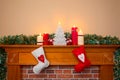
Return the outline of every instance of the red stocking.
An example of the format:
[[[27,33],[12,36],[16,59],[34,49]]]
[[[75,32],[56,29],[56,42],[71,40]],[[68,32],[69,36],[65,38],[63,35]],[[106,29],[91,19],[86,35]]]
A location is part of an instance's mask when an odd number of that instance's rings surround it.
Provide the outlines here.
[[[80,46],[80,47],[73,50],[73,54],[76,56],[79,61],[79,65],[78,63],[75,67],[76,72],[78,72],[82,71],[85,67],[89,67],[91,63],[90,62],[87,58],[86,55],[84,46]]]
[[[85,65],[82,63],[78,63],[77,66],[76,64],[74,68],[76,72],[80,72],[84,69]]]

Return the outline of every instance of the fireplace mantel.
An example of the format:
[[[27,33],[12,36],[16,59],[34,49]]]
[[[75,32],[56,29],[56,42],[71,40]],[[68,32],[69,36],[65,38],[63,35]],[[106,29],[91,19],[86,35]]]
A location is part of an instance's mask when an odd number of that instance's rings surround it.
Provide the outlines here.
[[[22,65],[36,65],[37,63],[36,59],[32,56],[31,52],[41,46],[37,45],[0,45],[0,47],[5,48],[5,50],[7,53],[7,80],[21,80],[21,72],[20,70]],[[85,45],[85,48],[87,56],[91,62],[92,65],[95,65],[100,66],[100,80],[113,80],[113,68],[114,64],[113,59],[114,54],[113,54],[115,50],[119,47],[120,47],[120,45]],[[50,65],[75,65],[79,62],[78,61],[74,55],[72,54],[72,50],[81,46],[68,45],[70,46],[56,46],[50,45],[46,45],[44,46],[45,54],[47,58],[50,62]]]

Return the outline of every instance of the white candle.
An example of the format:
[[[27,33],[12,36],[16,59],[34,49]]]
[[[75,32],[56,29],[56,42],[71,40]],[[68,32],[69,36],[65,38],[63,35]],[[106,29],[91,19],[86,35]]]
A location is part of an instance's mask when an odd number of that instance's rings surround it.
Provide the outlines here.
[[[43,43],[43,37],[40,33],[37,37],[37,45],[42,45]]]
[[[80,30],[78,33],[78,45],[84,45],[84,35],[82,31]]]

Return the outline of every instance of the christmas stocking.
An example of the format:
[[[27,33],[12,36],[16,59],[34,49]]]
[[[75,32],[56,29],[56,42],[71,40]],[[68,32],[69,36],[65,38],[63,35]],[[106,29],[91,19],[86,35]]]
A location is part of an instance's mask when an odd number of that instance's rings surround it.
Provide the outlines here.
[[[85,51],[84,46],[79,46],[81,47],[77,48],[72,51],[75,56],[76,56],[79,61],[79,62],[75,67],[76,72],[78,72],[82,71],[85,67],[89,67],[91,63],[90,62],[87,58],[86,55]]]
[[[38,64],[33,67],[33,71],[35,74],[39,74],[43,69],[49,66],[49,62],[46,58],[44,52],[43,47],[41,47],[37,49],[33,51],[32,50],[32,55],[35,57],[38,62]]]

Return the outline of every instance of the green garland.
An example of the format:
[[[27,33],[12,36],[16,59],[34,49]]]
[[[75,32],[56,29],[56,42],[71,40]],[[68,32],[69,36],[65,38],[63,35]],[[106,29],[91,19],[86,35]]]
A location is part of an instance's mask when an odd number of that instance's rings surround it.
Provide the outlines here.
[[[87,34],[84,36],[85,40],[85,44],[86,44],[99,45],[97,44],[102,45],[119,45],[120,43],[119,37],[118,39],[115,35],[114,37],[108,36],[102,37],[104,36],[94,34],[90,35],[91,34]]]
[[[14,35],[12,36],[8,35],[10,36],[5,36],[0,38],[0,44],[10,44],[8,45],[17,44],[29,44],[33,45],[36,44],[37,40],[36,42],[37,35],[29,36],[27,36],[22,34],[20,35]]]
[[[0,48],[0,80],[5,80],[6,76],[6,53],[4,49]]]
[[[120,80],[120,48],[116,50],[115,53],[114,60],[115,64],[114,69],[114,74],[115,80]]]
[[[110,36],[106,36],[104,37],[99,35],[93,34],[86,34],[85,36],[84,34],[84,39],[85,45],[90,45],[88,44],[95,45],[119,45],[120,43],[120,42],[119,38],[115,37],[116,36],[112,37]],[[12,35],[1,37],[0,38],[0,44],[14,45],[15,44],[24,44],[28,45],[26,44],[35,45],[37,42],[37,37],[38,35],[27,36],[22,34],[20,35],[16,35],[10,36]],[[6,58],[6,54],[4,49],[0,48],[0,80],[5,80],[6,76],[6,63],[5,65]],[[120,80],[120,49],[117,49],[115,53],[115,63],[114,72],[115,80]],[[65,35],[66,39],[71,39],[71,34],[69,32],[65,32]],[[54,37],[54,33],[50,34],[50,39],[53,39]]]
[[[111,44],[115,45],[119,45],[120,43],[119,37],[118,39],[116,36],[112,37],[110,36],[106,36],[104,37],[99,35],[93,34],[87,34],[85,35],[84,36],[85,44],[99,45],[97,44],[102,45],[111,45]],[[29,44],[33,45],[37,43],[37,41],[36,40],[38,35],[27,36],[22,34],[21,35],[17,35],[9,36],[11,35],[8,36],[0,37],[0,44],[10,44],[8,45],[15,44]],[[65,34],[66,40],[67,38],[71,39],[71,34],[69,32],[65,32]],[[52,34],[51,33],[49,37],[51,38],[49,39],[52,39],[54,38],[54,33],[53,33]]]

